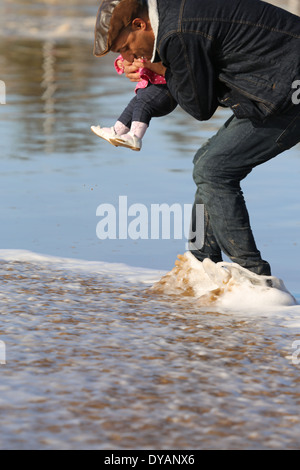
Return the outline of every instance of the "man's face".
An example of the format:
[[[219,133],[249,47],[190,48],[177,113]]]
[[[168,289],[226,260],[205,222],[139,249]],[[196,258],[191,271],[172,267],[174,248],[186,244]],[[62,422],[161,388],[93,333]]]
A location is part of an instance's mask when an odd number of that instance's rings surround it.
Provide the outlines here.
[[[154,44],[155,39],[154,34],[150,25],[145,21],[141,19],[137,18],[131,24],[129,28],[122,32],[113,46],[111,51],[121,54],[124,59],[131,63],[136,59],[143,58],[151,60],[153,54]]]

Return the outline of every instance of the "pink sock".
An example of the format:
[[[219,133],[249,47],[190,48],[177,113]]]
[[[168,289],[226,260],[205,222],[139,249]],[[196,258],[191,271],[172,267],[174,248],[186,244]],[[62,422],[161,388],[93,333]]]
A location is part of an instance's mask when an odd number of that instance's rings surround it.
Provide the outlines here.
[[[146,123],[135,121],[133,121],[131,127],[130,132],[140,139],[142,139],[144,136],[147,130],[148,126]]]
[[[122,123],[123,122],[117,121],[114,126],[115,132],[119,135],[121,135],[125,134],[129,132],[129,128]]]

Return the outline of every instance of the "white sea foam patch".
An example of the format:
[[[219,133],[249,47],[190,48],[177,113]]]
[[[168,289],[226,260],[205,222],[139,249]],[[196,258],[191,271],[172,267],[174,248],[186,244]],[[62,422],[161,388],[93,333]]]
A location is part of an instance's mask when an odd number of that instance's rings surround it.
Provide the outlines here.
[[[297,305],[295,298],[288,292],[282,280],[272,276],[259,276],[243,268],[236,264],[223,262],[215,263],[208,259],[201,262],[196,259],[191,253],[188,252],[183,255],[179,255],[174,268],[151,287],[153,291],[158,293],[171,294],[194,297],[198,299],[201,306],[215,305],[236,310],[239,309],[252,309],[274,307],[292,306]]]

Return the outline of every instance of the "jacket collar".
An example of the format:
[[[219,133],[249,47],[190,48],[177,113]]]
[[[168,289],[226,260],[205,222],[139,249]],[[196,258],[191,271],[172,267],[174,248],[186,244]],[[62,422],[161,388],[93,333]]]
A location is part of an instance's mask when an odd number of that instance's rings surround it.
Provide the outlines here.
[[[159,23],[159,18],[157,4],[157,0],[148,0],[148,10],[149,18],[152,29],[154,33],[155,39],[153,53],[152,57],[151,62],[154,62],[156,55],[157,42]]]

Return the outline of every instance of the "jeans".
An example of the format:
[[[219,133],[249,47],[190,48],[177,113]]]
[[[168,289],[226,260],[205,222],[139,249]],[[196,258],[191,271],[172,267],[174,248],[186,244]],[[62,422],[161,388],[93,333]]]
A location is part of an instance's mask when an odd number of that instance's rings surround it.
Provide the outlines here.
[[[159,117],[164,116],[172,112],[176,108],[177,104],[173,97],[171,95],[166,85],[156,85],[149,83],[149,85],[145,88],[138,89],[136,95],[130,102],[119,118],[118,120],[130,129],[132,121],[141,122],[149,124],[152,117]]]
[[[204,204],[204,228],[203,239],[199,240],[197,236],[190,240],[189,248],[193,255],[201,261],[205,258],[209,258],[216,262],[222,261],[222,252],[226,254],[232,261],[257,274],[271,275],[271,269],[269,263],[263,260],[257,248],[251,228],[248,214],[240,183],[252,170],[256,166],[269,160],[300,142],[300,105],[292,105],[281,115],[271,117],[262,123],[254,123],[247,119],[238,119],[232,116],[224,125],[196,154],[194,158],[194,171],[193,175],[197,188],[192,215],[192,230],[196,233],[196,204]]]

